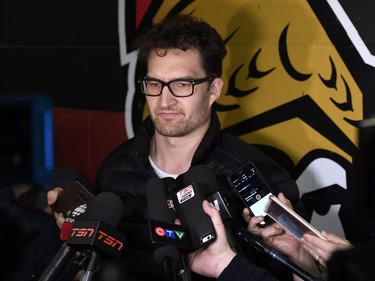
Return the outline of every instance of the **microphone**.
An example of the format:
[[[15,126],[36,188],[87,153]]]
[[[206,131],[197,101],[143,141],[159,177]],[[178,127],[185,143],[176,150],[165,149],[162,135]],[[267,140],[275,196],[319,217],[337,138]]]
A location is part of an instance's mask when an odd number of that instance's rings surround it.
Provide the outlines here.
[[[148,216],[149,220],[161,221],[168,223],[173,223],[175,218],[174,212],[172,206],[168,205],[168,201],[166,193],[166,186],[163,180],[159,178],[152,178],[147,181],[146,187],[146,193],[148,212]]]
[[[78,239],[77,237],[89,238],[94,237],[103,244],[107,244],[107,248],[113,245],[108,240],[113,241],[103,235],[99,239],[98,235],[100,228],[95,232],[96,229],[87,230],[87,234],[82,230],[84,227],[79,230],[76,229],[84,225],[86,221],[75,220],[72,227],[72,231],[67,240],[62,246],[50,264],[38,280],[41,281],[50,281],[57,280],[68,262],[75,258],[76,258],[76,250],[84,250],[77,258],[76,261],[83,265],[89,259],[88,269],[88,274],[84,274],[83,277],[89,277],[95,268],[99,257],[96,251],[107,253],[113,253],[113,251],[105,251],[93,244],[84,246],[82,242],[72,241],[71,237],[74,229],[74,236]],[[87,204],[87,211],[83,217],[91,223],[97,223],[101,220],[103,221],[102,225],[106,224],[108,228],[117,226],[121,218],[123,210],[123,204],[121,200],[117,195],[107,192],[103,192],[98,195]],[[76,267],[73,272],[69,272],[69,275],[75,275],[80,268]],[[124,238],[122,236],[119,240]]]
[[[178,262],[179,258],[179,253],[176,247],[169,245],[165,246],[163,246],[156,249],[153,255],[154,261],[158,264],[163,267],[164,274],[165,278],[166,281],[177,281],[177,276],[175,266]]]
[[[232,215],[229,209],[229,206],[225,198],[223,197],[218,189],[218,184],[216,176],[212,169],[205,165],[197,165],[193,167],[192,166],[184,176],[184,181],[185,185],[186,185],[192,182],[197,182],[200,188],[202,189],[206,199],[209,203],[219,211],[223,222],[224,222],[231,218]]]
[[[126,240],[125,236],[118,230],[116,228],[122,216],[124,210],[122,201],[120,197],[110,192],[103,192],[96,196],[101,200],[96,200],[88,210],[87,220],[76,220],[73,224],[72,230],[67,241],[67,245],[73,246],[77,250],[91,249],[100,252],[100,254],[109,255],[117,257],[120,257],[124,249],[125,240]]]
[[[187,261],[184,253],[180,253],[175,246],[178,241],[185,239],[183,245],[189,249],[189,246],[185,229],[180,228],[180,233],[170,229],[176,229],[181,226],[172,224],[175,218],[173,209],[169,208],[166,192],[166,186],[162,179],[156,178],[151,178],[147,183],[146,190],[148,213],[152,241],[154,242],[153,234],[158,230],[164,235],[163,243],[168,245],[159,247],[154,253],[154,261],[158,264],[163,266],[163,269],[166,280],[176,280],[191,281],[191,276],[190,267]],[[169,229],[160,227],[154,227],[155,222],[156,223],[167,225]],[[175,239],[176,236],[182,239]]]
[[[74,221],[79,217],[80,217],[81,220],[83,218],[79,216],[82,216],[86,212],[87,208],[87,204],[85,203],[84,203],[75,208],[67,217],[61,227],[60,234],[60,238],[62,241],[66,241],[68,238],[71,232],[73,225]]]
[[[232,249],[235,249],[236,252],[241,253],[242,249],[235,240],[234,235],[230,221],[232,215],[229,209],[229,205],[226,200],[224,196],[222,196],[219,190],[218,191],[219,187],[216,176],[212,169],[205,165],[197,165],[190,168],[186,173],[183,180],[185,185],[192,182],[197,182],[199,186],[202,190],[204,194],[207,201],[214,207],[219,211],[221,217],[226,231],[226,235],[229,243]]]
[[[274,250],[269,247],[262,241],[258,239],[253,235],[246,230],[238,229],[237,232],[237,236],[243,241],[258,251],[267,255],[272,259],[277,261],[289,269],[295,274],[304,280],[308,281],[312,281],[323,280],[315,277],[308,272],[297,265],[285,256],[282,254]]]
[[[44,266],[37,270],[28,280],[29,281],[37,280],[38,277],[43,276],[40,274],[47,274],[47,272],[61,272],[64,269],[65,274],[61,275],[59,273],[59,281],[72,280],[73,278],[79,270],[78,265],[74,261],[73,257],[75,256],[76,251],[69,246],[64,243],[60,248],[54,259],[51,264],[49,269],[45,269],[46,267]],[[87,207],[87,203],[80,205],[73,210],[68,216],[64,222],[61,227],[60,234],[60,239],[65,242],[68,238],[72,229],[74,221],[77,219],[83,219],[87,213],[86,214]],[[43,278],[47,278],[49,281],[49,276],[44,275]],[[51,265],[55,267],[52,271]],[[54,278],[51,279],[55,280]]]
[[[187,228],[181,225],[174,224],[175,216],[173,208],[173,202],[167,199],[167,197],[165,189],[166,187],[164,179],[152,178],[147,183],[146,190],[147,204],[149,223],[149,227],[151,234],[151,239],[153,243],[172,245],[180,249],[187,250],[191,250],[190,240],[190,236]],[[169,180],[168,180],[171,185],[170,178]]]
[[[72,231],[66,243],[74,247],[75,249],[83,251],[83,257],[79,261],[84,271],[81,277],[81,281],[90,280],[95,272],[98,263],[100,259],[100,255],[120,257],[123,251],[126,238],[121,232],[115,229],[119,223],[123,214],[124,206],[122,201],[119,196],[109,192],[104,192],[97,195],[101,200],[95,202],[100,202],[100,204],[95,204],[93,208],[88,208],[88,217],[87,221],[74,221]]]
[[[41,275],[38,280],[41,281],[57,280],[59,276],[59,280],[72,280],[77,273],[80,269],[74,260],[76,254],[76,250],[65,242],[62,245],[49,266],[45,269]],[[76,219],[82,219],[87,217],[87,204],[85,203],[75,208],[68,216],[64,222],[61,227],[60,234],[60,239],[64,241],[68,240],[73,224]],[[32,276],[29,281],[35,280],[36,276]],[[95,208],[95,197],[92,202],[93,202]]]
[[[57,280],[57,278],[61,273],[67,264],[72,260],[75,255],[76,251],[65,243],[64,242],[55,256],[51,263],[44,271],[38,280],[41,281],[52,281]],[[30,280],[34,280],[34,276],[32,276]],[[79,272],[77,270],[75,273]]]

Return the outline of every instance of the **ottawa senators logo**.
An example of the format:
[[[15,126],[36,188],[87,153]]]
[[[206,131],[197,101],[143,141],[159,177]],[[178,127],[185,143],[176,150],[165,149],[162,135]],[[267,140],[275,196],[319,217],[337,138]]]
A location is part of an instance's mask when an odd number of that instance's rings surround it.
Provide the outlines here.
[[[125,110],[126,130],[130,138],[145,115],[144,96],[136,94],[137,66],[136,52],[130,48],[131,35],[135,35],[145,27],[166,16],[181,13],[191,14],[205,20],[215,27],[225,40],[228,51],[223,67],[224,90],[221,97],[215,105],[223,129],[258,147],[287,170],[298,184],[302,199],[308,209],[311,223],[319,230],[324,229],[347,237],[351,235],[349,227],[350,222],[346,211],[352,207],[345,199],[349,190],[357,188],[354,184],[354,164],[358,151],[358,124],[363,118],[363,93],[357,82],[359,75],[348,61],[349,54],[343,55],[338,46],[355,50],[355,42],[346,37],[332,36],[327,31],[327,27],[337,7],[330,6],[324,1],[249,1],[245,0],[223,1],[218,6],[215,0],[179,1],[139,1],[129,4],[123,0],[119,0],[119,22],[121,54],[121,62],[128,75]],[[345,25],[338,16],[339,27],[345,30]],[[353,52],[355,58],[363,64],[367,64]],[[370,68],[372,72],[375,64]]]

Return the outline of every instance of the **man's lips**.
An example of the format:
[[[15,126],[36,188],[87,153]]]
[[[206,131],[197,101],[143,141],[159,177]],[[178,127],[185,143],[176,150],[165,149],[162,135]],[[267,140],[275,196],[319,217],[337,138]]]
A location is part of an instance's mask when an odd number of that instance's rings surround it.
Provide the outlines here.
[[[176,117],[176,116],[181,114],[180,112],[164,111],[160,111],[162,112],[158,112],[155,114],[159,117],[169,119],[167,118],[172,118]]]

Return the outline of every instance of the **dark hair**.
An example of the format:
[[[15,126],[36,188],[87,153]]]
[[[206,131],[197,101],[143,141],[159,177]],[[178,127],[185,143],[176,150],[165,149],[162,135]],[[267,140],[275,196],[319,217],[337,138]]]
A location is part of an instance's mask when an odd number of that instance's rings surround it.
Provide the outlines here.
[[[223,40],[216,30],[207,23],[192,16],[182,14],[175,17],[167,18],[153,26],[151,30],[136,39],[135,46],[138,50],[138,57],[140,61],[146,64],[152,51],[159,50],[179,49],[185,51],[189,49],[197,49],[201,55],[203,68],[207,73],[207,75],[212,75],[216,77],[221,77],[222,73],[222,61],[227,52]],[[161,53],[157,52],[159,56],[163,56],[167,52]]]

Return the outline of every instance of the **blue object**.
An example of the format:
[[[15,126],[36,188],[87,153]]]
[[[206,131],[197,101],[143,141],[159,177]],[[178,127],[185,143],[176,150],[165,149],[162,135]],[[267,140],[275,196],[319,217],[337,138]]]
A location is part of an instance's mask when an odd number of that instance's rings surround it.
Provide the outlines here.
[[[0,95],[0,184],[19,183],[31,183],[41,187],[51,182],[54,168],[54,153],[53,120],[51,100],[47,95],[39,94],[14,94],[10,95]]]

